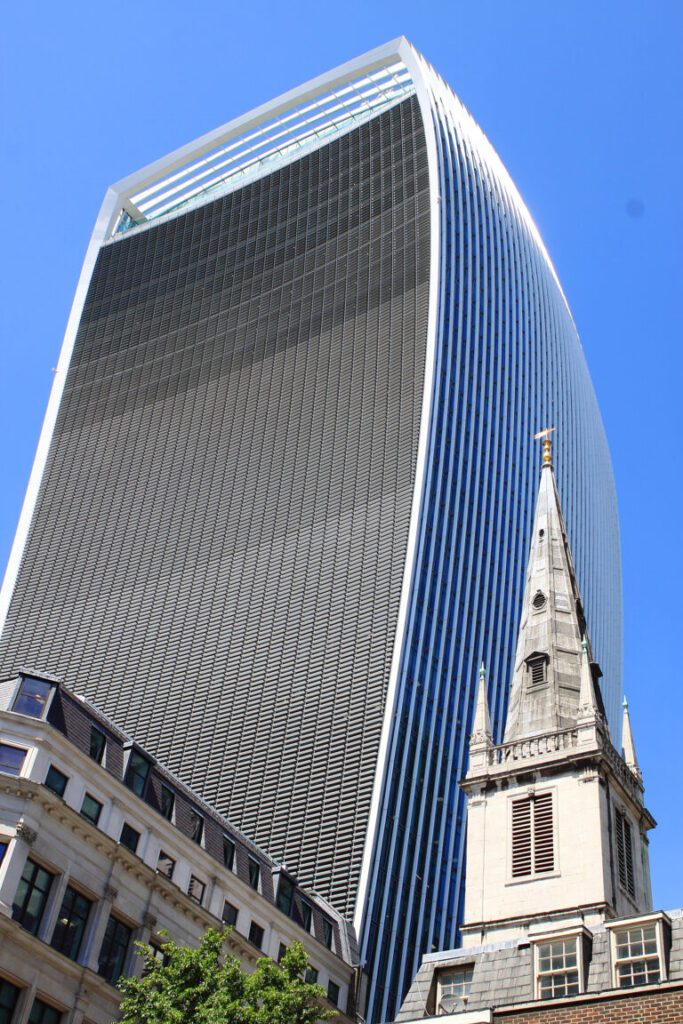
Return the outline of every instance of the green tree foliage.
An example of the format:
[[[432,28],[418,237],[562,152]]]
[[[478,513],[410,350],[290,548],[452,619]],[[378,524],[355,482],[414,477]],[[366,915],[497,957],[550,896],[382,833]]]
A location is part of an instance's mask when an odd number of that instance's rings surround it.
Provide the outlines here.
[[[295,941],[278,964],[266,957],[259,959],[252,975],[244,972],[237,957],[223,955],[225,932],[210,930],[204,934],[199,948],[184,947],[170,940],[163,945],[163,962],[150,946],[138,943],[138,951],[145,961],[144,976],[121,980],[119,987],[123,993],[121,1024],[315,1024],[335,1016],[334,1012],[319,1003],[325,994],[322,987],[303,981],[309,958],[301,943]]]

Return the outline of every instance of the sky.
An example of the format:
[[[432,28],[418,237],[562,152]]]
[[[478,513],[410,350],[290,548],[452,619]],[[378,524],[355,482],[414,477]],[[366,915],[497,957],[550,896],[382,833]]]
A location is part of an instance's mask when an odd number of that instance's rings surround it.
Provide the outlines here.
[[[469,0],[350,0],[332,5],[304,0],[232,2],[153,0],[49,3],[25,0],[4,10],[0,34],[2,244],[0,248],[0,572],[7,561],[80,268],[106,186],[201,134],[324,71],[396,36],[405,35],[441,73],[472,112],[503,159],[539,227],[571,307],[590,366],[613,457],[621,516],[625,615],[625,681],[638,754],[645,778],[647,803],[659,824],[650,842],[655,907],[683,906],[680,854],[683,844],[680,753],[683,748],[683,683],[679,597],[683,575],[681,454],[683,370],[683,218],[681,104],[683,93],[683,4],[678,0]]]

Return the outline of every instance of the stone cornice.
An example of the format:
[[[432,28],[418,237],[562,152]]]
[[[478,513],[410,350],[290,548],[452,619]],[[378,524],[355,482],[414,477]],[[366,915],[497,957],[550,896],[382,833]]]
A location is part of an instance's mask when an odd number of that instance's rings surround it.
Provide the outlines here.
[[[104,832],[84,819],[78,812],[41,784],[23,777],[3,776],[2,792],[24,800],[32,805],[30,809],[33,813],[40,808],[63,827],[78,835],[79,841],[90,845],[111,862],[143,884],[148,891],[166,902],[176,911],[193,920],[204,928],[224,928],[223,922],[208,910],[200,906],[171,880],[156,870]],[[297,936],[307,947],[309,954],[335,976],[339,975],[351,987],[353,966],[333,951],[327,949],[310,933]],[[265,954],[234,929],[226,935],[226,946],[241,959],[252,965]],[[283,913],[273,904],[266,900],[264,908],[268,913],[268,923],[278,928],[274,920]],[[15,829],[22,838],[24,832],[40,834],[40,829],[21,820]],[[245,888],[246,884],[235,874],[228,872],[233,890]],[[122,881],[114,879],[109,888],[114,887],[114,904],[117,896],[115,883],[122,889]],[[288,917],[292,930],[301,931],[300,927]],[[216,874],[210,876],[214,883],[220,880]],[[315,941],[315,949],[308,943],[307,938]],[[221,886],[230,897],[229,886]],[[340,1020],[347,1020],[346,1016],[340,1015]],[[105,893],[104,898],[112,898]]]
[[[572,728],[549,732],[497,745],[481,745],[477,750],[478,757],[460,784],[468,794],[485,784],[541,772],[555,772],[564,765],[568,766],[589,763],[601,766],[615,779],[633,803],[642,808],[646,826],[651,829],[657,823],[643,806],[643,786],[641,781],[627,765],[608,739],[599,720],[580,722]]]

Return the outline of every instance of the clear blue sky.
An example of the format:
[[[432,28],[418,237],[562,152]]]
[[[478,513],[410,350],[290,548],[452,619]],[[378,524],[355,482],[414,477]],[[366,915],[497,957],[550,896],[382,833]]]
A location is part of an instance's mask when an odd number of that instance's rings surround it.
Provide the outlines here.
[[[80,266],[106,186],[213,127],[390,38],[404,34],[426,55],[468,106],[504,160],[542,232],[577,322],[603,412],[615,466],[622,524],[625,612],[625,683],[650,806],[659,823],[651,844],[655,905],[667,908],[683,905],[679,863],[683,840],[680,757],[683,725],[681,499],[683,284],[683,217],[681,105],[683,94],[683,4],[678,0],[421,0],[347,0],[341,3],[141,0],[103,4],[74,0],[61,4],[27,0],[4,9],[2,33],[2,181],[0,437],[0,567],[4,568],[15,527]]]

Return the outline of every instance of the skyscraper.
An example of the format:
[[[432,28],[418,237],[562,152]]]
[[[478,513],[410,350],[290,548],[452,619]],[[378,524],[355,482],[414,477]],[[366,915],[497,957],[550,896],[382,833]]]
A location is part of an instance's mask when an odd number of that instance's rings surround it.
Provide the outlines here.
[[[369,1019],[387,1019],[424,950],[454,944],[462,905],[464,804],[455,783],[463,769],[479,661],[485,659],[494,682],[494,730],[503,721],[530,533],[536,468],[528,439],[540,426],[557,425],[558,485],[567,496],[567,523],[591,621],[594,650],[607,671],[607,711],[618,729],[621,629],[618,527],[610,462],[599,413],[571,314],[534,223],[491,146],[447,86],[404,39],[373,51],[224,126],[112,187],[104,200],[82,273],[3,594],[7,612],[0,665],[6,675],[25,665],[59,674],[110,713],[189,784],[358,923],[372,986]]]

